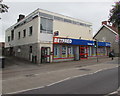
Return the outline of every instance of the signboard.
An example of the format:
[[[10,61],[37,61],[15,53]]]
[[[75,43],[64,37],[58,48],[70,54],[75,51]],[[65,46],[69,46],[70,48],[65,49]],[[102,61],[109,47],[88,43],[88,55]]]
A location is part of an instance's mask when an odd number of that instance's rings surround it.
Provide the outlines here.
[[[90,46],[94,46],[94,41],[86,40],[74,39],[68,38],[54,37],[53,42],[55,44],[59,44],[63,43],[64,44],[77,45],[83,45]],[[98,46],[103,46],[110,47],[111,45],[111,43],[107,42],[98,42]]]
[[[72,43],[72,39],[64,38],[54,38],[54,43],[66,43],[71,44]]]

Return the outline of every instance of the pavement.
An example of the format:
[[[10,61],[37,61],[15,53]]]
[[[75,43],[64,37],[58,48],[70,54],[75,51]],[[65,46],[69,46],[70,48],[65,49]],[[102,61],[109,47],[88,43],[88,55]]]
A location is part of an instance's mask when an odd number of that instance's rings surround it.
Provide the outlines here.
[[[85,59],[86,60],[75,61],[61,62],[57,63],[53,63],[39,64],[35,64],[19,58],[16,58],[12,57],[6,58],[5,63],[5,67],[6,68],[2,69],[2,78],[3,80],[8,78],[17,77],[21,77],[19,76],[34,74],[46,72],[55,71],[63,69],[75,68],[85,66],[97,64],[108,61],[111,61],[111,58],[109,58],[105,56],[106,57],[99,57],[99,62],[97,62],[97,58]]]
[[[111,58],[105,57],[99,57],[99,62],[97,62],[96,58],[92,59],[76,61],[63,62],[57,63],[43,64],[37,65],[30,63],[26,61],[21,60],[17,60],[17,59],[12,61],[6,60],[6,66],[2,71],[2,93],[4,94],[11,93],[25,92],[23,91],[39,88],[46,86],[49,86],[58,82],[61,82],[68,79],[77,77],[82,76],[89,74],[91,74],[104,70],[114,68],[118,66],[118,58],[114,58],[114,60],[111,60]],[[9,62],[13,62],[11,63],[9,65]]]

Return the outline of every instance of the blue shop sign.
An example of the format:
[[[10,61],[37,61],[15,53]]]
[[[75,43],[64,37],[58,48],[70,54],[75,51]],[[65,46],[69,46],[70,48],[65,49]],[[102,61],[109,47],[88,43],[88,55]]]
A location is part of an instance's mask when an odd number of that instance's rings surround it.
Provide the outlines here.
[[[86,40],[73,39],[70,40],[72,40],[71,44],[74,45],[83,45],[94,46],[94,41]],[[98,42],[98,46],[103,46],[110,47],[111,45],[111,43],[107,42]]]
[[[107,42],[98,42],[98,46],[103,46],[110,47],[111,45],[111,43]]]
[[[54,42],[53,40],[54,44],[60,44],[61,43],[65,44],[78,45],[83,45],[94,46],[94,41],[86,40],[74,39],[68,38],[64,38],[54,37]],[[107,42],[98,42],[98,46],[105,46],[110,47],[111,45],[111,43]]]
[[[72,43],[70,44],[75,45],[88,45],[93,46],[94,45],[94,41],[86,40],[73,39],[72,38]]]

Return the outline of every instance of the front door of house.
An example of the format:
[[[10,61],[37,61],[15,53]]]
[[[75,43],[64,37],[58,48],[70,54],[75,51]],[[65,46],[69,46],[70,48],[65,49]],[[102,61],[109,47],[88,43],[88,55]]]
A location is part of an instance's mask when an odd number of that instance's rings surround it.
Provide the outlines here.
[[[50,63],[50,47],[42,47],[41,50],[41,63]]]

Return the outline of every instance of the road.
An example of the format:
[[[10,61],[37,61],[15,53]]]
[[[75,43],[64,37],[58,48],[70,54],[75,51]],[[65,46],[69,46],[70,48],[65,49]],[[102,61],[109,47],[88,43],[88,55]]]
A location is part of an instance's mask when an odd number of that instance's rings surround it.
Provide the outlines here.
[[[24,92],[18,94],[107,94],[117,90],[118,86],[118,68],[111,68],[113,69],[109,69],[101,71],[96,73],[83,76],[66,80],[62,82],[54,84],[50,86],[45,86],[47,87],[37,89]]]

